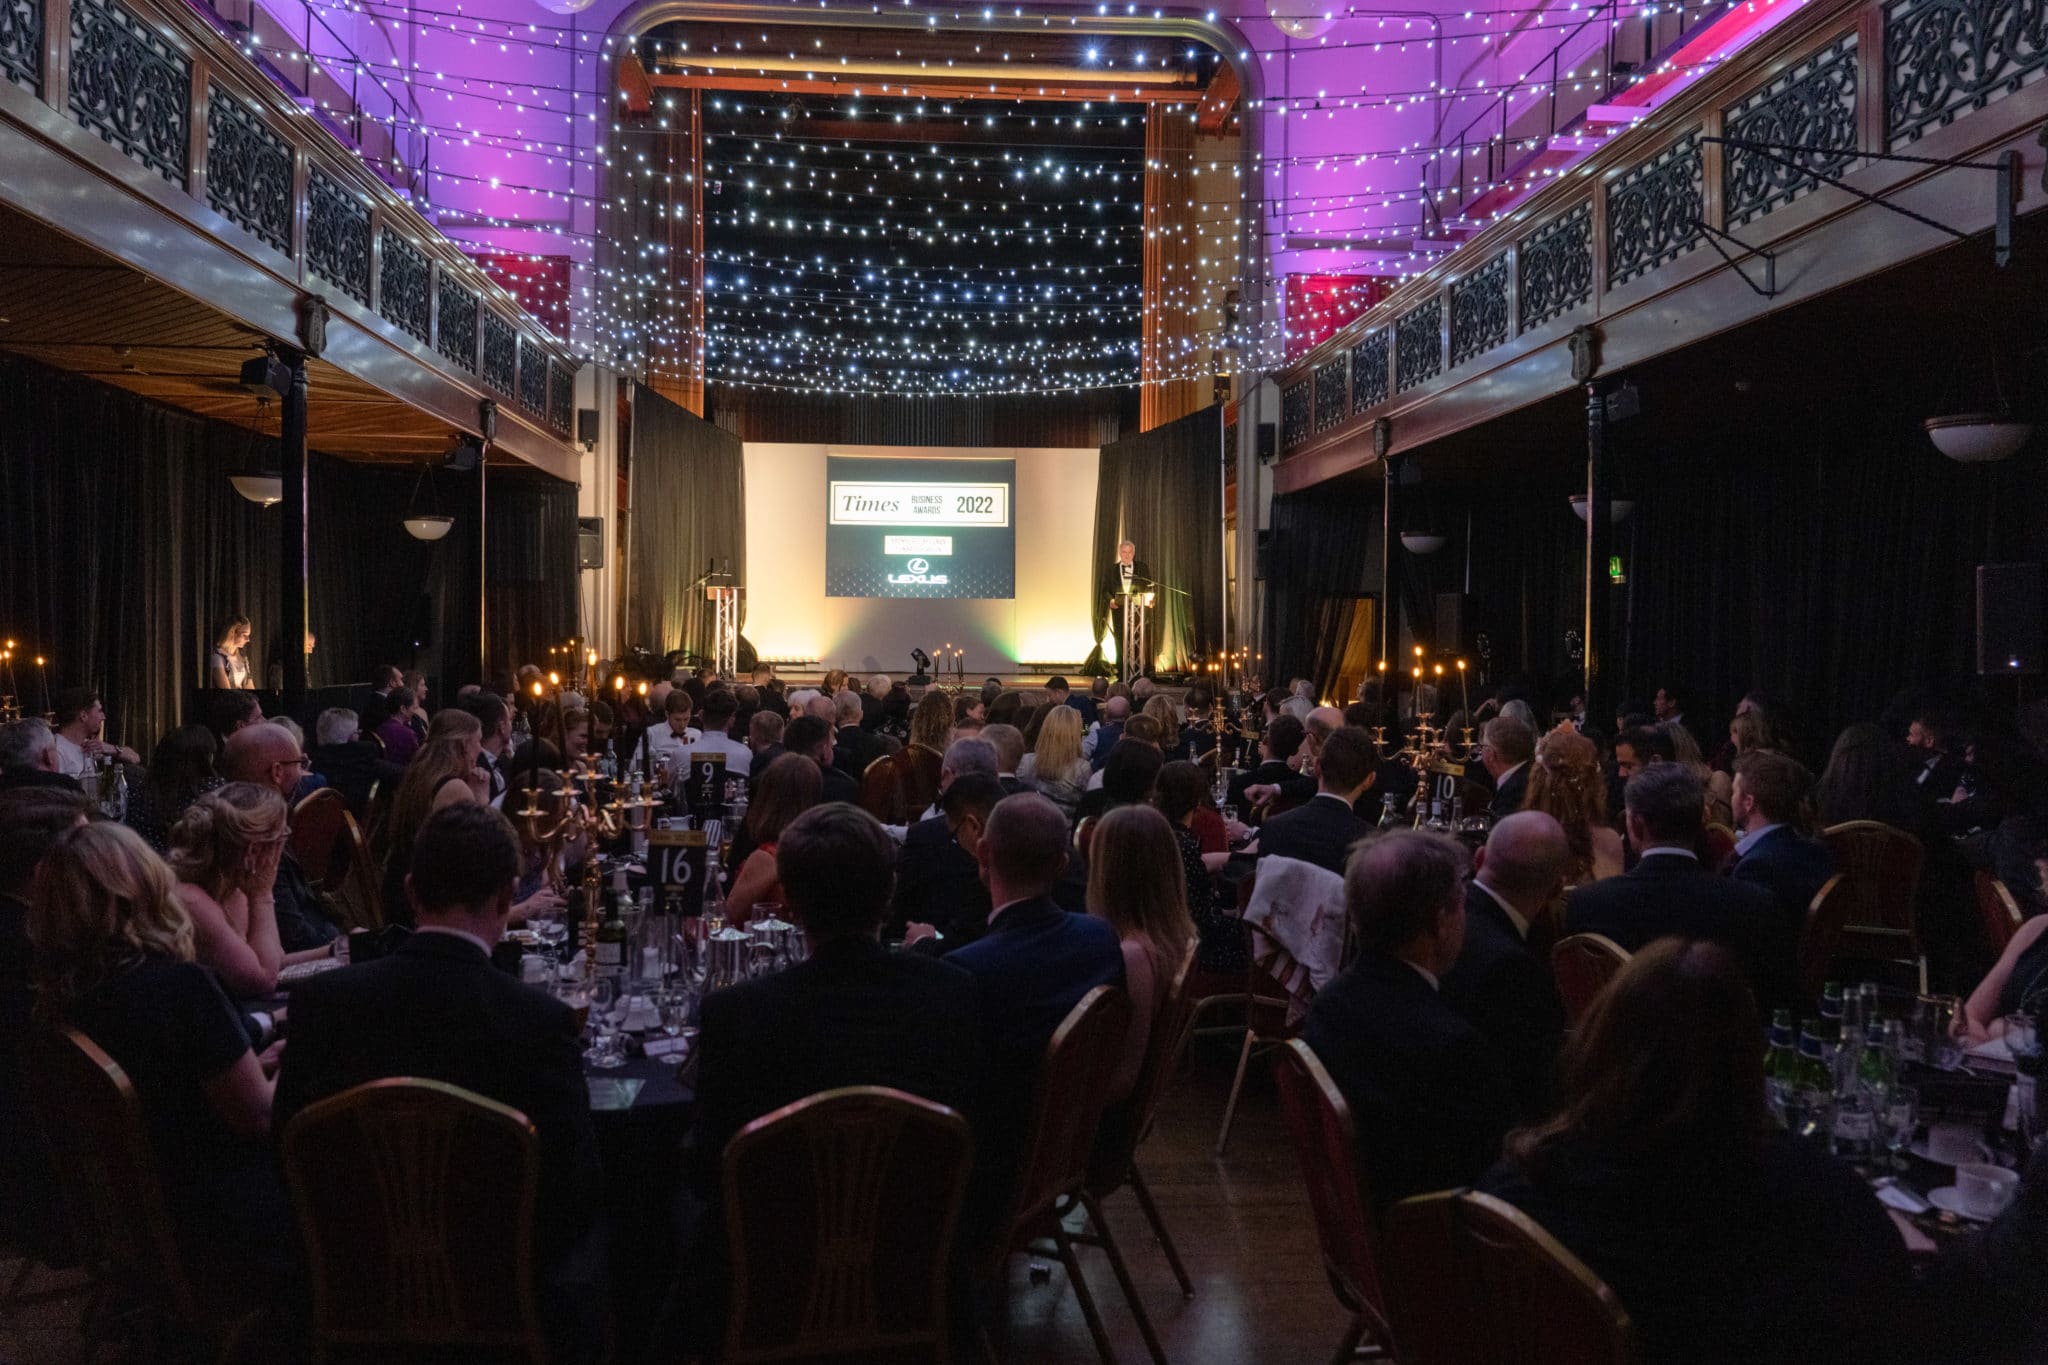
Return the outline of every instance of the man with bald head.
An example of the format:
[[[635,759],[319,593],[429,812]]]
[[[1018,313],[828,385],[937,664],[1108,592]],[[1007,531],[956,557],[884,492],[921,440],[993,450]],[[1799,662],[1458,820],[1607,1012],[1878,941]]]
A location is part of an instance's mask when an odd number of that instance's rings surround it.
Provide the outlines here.
[[[1040,1063],[1053,1033],[1081,998],[1098,985],[1125,986],[1124,965],[1117,935],[1105,920],[1064,912],[1049,894],[1066,865],[1069,830],[1065,816],[1045,797],[1027,792],[995,803],[974,852],[993,907],[985,934],[945,958],[977,978],[987,1068],[985,1078],[986,1109],[976,1135],[979,1156],[969,1217],[963,1233],[973,1247],[992,1232],[991,1223],[1014,1184]]]
[[[1121,737],[1132,710],[1130,700],[1124,696],[1110,696],[1099,708],[1100,720],[1088,733],[1084,739],[1084,753],[1091,758],[1092,767],[1099,772],[1106,762],[1109,752]]]
[[[1549,969],[1526,944],[1530,924],[1560,895],[1571,852],[1563,827],[1546,812],[1524,811],[1507,815],[1493,826],[1479,868],[1466,893],[1466,935],[1458,960],[1442,982],[1442,998],[1493,1044],[1508,1075],[1519,1120],[1534,1123],[1547,1115],[1566,1018]]]
[[[289,804],[294,790],[311,765],[298,740],[282,726],[264,721],[231,733],[222,751],[218,771],[231,782],[248,782],[277,791]],[[287,954],[327,945],[339,935],[339,927],[323,913],[316,895],[287,842],[279,860],[273,890],[275,916],[281,945]]]

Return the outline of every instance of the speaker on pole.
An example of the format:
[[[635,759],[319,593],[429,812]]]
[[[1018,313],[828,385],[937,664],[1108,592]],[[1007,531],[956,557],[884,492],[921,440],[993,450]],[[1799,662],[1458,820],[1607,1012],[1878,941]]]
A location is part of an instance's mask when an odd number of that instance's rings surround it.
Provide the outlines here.
[[[2043,567],[2040,563],[1982,564],[1976,568],[1976,662],[1979,675],[2033,676],[2043,672]]]
[[[604,519],[600,517],[578,517],[577,553],[579,570],[603,569],[605,561],[604,540]]]
[[[1470,598],[1461,592],[1438,592],[1435,596],[1435,632],[1434,643],[1436,651],[1463,654],[1468,650],[1470,632],[1472,628]]]

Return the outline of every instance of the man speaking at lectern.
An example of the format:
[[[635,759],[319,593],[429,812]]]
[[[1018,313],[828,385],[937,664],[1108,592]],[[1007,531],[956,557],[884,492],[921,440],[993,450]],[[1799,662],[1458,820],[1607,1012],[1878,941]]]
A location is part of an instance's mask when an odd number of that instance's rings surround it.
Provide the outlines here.
[[[1145,591],[1154,587],[1150,567],[1136,558],[1134,541],[1124,540],[1117,546],[1117,557],[1113,569],[1110,589],[1112,597],[1134,591]],[[1113,608],[1113,601],[1105,604],[1105,611]]]

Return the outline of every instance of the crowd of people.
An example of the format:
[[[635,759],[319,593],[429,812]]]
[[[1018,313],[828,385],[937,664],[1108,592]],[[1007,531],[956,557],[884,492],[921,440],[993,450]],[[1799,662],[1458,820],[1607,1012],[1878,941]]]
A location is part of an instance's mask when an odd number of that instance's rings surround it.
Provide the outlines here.
[[[314,716],[313,741],[233,686],[141,758],[104,743],[97,695],[61,693],[55,715],[0,728],[0,1005],[17,1040],[36,1022],[80,1028],[126,1068],[144,1100],[181,1239],[246,1262],[250,1290],[273,1295],[299,1275],[274,1138],[307,1105],[377,1076],[435,1076],[516,1107],[536,1124],[542,1156],[538,1294],[559,1355],[583,1359],[603,1333],[597,1158],[569,1008],[492,967],[490,950],[510,924],[562,910],[563,867],[505,814],[580,768],[682,785],[695,757],[714,753],[748,800],[731,852],[728,916],[775,904],[807,932],[810,958],[797,968],[705,997],[692,1134],[678,1158],[692,1197],[669,1326],[699,1350],[715,1346],[724,1286],[719,1157],[735,1131],[786,1103],[838,1085],[888,1085],[953,1107],[975,1127],[976,1165],[958,1253],[962,1274],[1003,1226],[1041,1056],[1058,1025],[1094,986],[1118,986],[1133,1006],[1111,1093],[1131,1100],[1169,982],[1190,945],[1209,980],[1242,983],[1255,949],[1238,907],[1271,858],[1341,877],[1351,956],[1309,1005],[1302,1033],[1352,1107],[1361,1176],[1376,1210],[1423,1191],[1478,1185],[1525,1209],[1614,1288],[1638,1324],[1649,1360],[1938,1359],[1902,1241],[1865,1184],[1823,1151],[1773,1127],[1764,1105],[1763,1020],[1803,999],[1797,952],[1808,906],[1834,870],[1820,827],[1871,818],[1914,832],[1930,849],[1917,903],[1936,985],[1970,995],[1964,1030],[1981,1042],[2011,1013],[2047,1008],[2048,716],[2031,709],[2002,725],[1921,699],[1841,734],[1814,779],[1776,703],[1744,697],[1721,743],[1701,744],[1675,684],[1603,728],[1570,711],[1544,717],[1512,688],[1484,701],[1463,810],[1487,817],[1481,856],[1420,820],[1423,784],[1377,735],[1380,700],[1319,706],[1307,682],[1226,697],[1137,683],[950,690],[832,672],[815,688],[686,672],[606,700],[544,691],[534,668],[430,707],[427,679],[388,668],[361,707]],[[331,788],[368,829],[383,920],[414,931],[395,954],[299,984],[279,1019],[279,972],[336,951],[338,924],[290,848],[294,804]],[[1951,1298],[2010,1330],[1975,1359],[2041,1349],[2040,1318],[2017,1288],[2048,1294],[2048,1170],[2038,1155],[2008,1220],[1945,1270]],[[1570,1035],[1540,935],[1604,934],[1633,957]],[[1997,872],[2032,915],[2001,953],[1982,941],[1966,898],[1976,869]],[[18,1059],[8,1058],[0,1121],[25,1173],[40,1168]],[[134,769],[119,820],[79,791],[78,775],[108,763]],[[51,1237],[48,1208],[18,1197],[4,1212],[19,1246]],[[218,666],[231,679],[244,626],[227,623]]]

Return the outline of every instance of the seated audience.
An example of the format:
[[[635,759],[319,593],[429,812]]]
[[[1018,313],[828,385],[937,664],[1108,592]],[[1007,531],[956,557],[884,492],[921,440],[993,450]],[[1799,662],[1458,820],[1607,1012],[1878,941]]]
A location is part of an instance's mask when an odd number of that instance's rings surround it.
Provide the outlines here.
[[[1345,900],[1360,951],[1355,961],[1313,998],[1301,1033],[1349,1103],[1358,1139],[1360,1171],[1376,1212],[1410,1195],[1471,1184],[1495,1161],[1512,1116],[1513,1096],[1501,1061],[1485,1037],[1439,994],[1439,982],[1458,962],[1465,932],[1463,849],[1447,837],[1420,830],[1395,830],[1363,844],[1345,870]]]
[[[275,1126],[280,1135],[294,1116],[316,1102],[376,1079],[410,1077],[449,1083],[515,1109],[532,1125],[538,1138],[539,1176],[534,1222],[536,1295],[555,1360],[594,1359],[603,1331],[602,1191],[577,1019],[569,1006],[495,968],[489,954],[508,924],[519,857],[517,837],[502,813],[470,801],[436,811],[424,821],[411,845],[412,864],[401,884],[415,932],[385,957],[297,982],[291,997],[290,1038],[278,1084]]]
[[[1023,784],[1051,801],[1067,818],[1072,819],[1088,782],[1091,767],[1082,752],[1082,720],[1078,710],[1069,705],[1051,708],[1041,722],[1035,747],[1017,764],[1016,775]]]
[[[1536,735],[1532,727],[1515,715],[1504,712],[1485,723],[1482,733],[1481,760],[1495,787],[1490,809],[1493,819],[1500,820],[1520,809],[1531,778],[1530,764],[1535,755]]]
[[[298,802],[326,785],[326,780],[313,766],[312,760],[308,752],[305,771],[291,791],[285,794],[289,806],[295,808]],[[307,753],[303,728],[294,720],[287,716],[278,716],[271,722],[286,732],[303,753]]]
[[[1690,765],[1658,763],[1638,773],[1627,784],[1625,814],[1629,840],[1640,856],[1636,866],[1624,875],[1579,886],[1568,895],[1564,929],[1567,934],[1597,933],[1633,953],[1665,935],[1712,941],[1730,948],[1751,974],[1752,984],[1766,1008],[1793,1003],[1798,996],[1797,935],[1780,922],[1772,895],[1761,886],[1715,875],[1701,864],[1696,849],[1702,830],[1704,785]]]
[[[962,776],[996,778],[994,748],[978,738],[957,739],[948,747],[941,770],[938,796],[931,811],[904,829],[892,923],[912,921],[935,923],[954,912],[963,898],[982,899],[970,893],[979,887],[978,867],[956,841],[951,822],[943,815],[944,795]],[[981,907],[985,919],[986,902]]]
[[[1873,724],[1855,724],[1844,729],[1835,742],[1813,793],[1819,823],[1825,827],[1856,820],[1876,820],[1918,835],[1928,831],[1930,795],[1916,783],[1922,769],[1911,751]]]
[[[751,774],[752,753],[746,743],[733,739],[729,733],[737,712],[737,700],[731,691],[719,686],[706,693],[701,708],[701,737],[690,744],[691,753],[719,752],[725,755],[727,776],[746,780]]]
[[[1532,1122],[1548,1115],[1556,1060],[1565,1028],[1565,1014],[1549,966],[1526,946],[1529,926],[1561,892],[1574,853],[1564,830],[1553,817],[1534,809],[1512,813],[1491,828],[1480,868],[1465,891],[1465,939],[1456,963],[1441,981],[1442,997],[1487,1038],[1502,1062],[1521,1120]]]
[[[308,760],[289,732],[274,724],[260,723],[238,730],[228,738],[220,757],[220,772],[229,782],[249,782],[264,786],[287,798],[308,766]],[[339,935],[339,927],[324,912],[304,872],[287,843],[279,857],[272,897],[281,947],[289,954],[326,946]]]
[[[332,955],[333,943],[287,956],[279,938],[273,898],[279,863],[289,836],[286,805],[274,789],[238,781],[196,798],[170,832],[168,862],[178,881],[177,896],[192,925],[195,960],[212,969],[231,997],[259,1000],[276,992],[278,970],[289,962]]]
[[[899,859],[897,891],[891,922],[903,925],[903,946],[938,955],[973,941],[985,933],[991,906],[988,889],[982,879],[976,851],[994,805],[1008,795],[998,780],[985,773],[971,772],[951,780],[941,798],[942,817],[922,823],[910,832],[913,837],[929,826],[942,826],[947,840],[923,839],[915,852],[908,836]],[[920,887],[906,896],[903,882],[914,875]]]
[[[851,776],[833,765],[836,744],[833,729],[828,722],[812,716],[800,716],[789,721],[784,732],[785,752],[810,758],[822,771],[821,801],[859,804],[861,799],[860,784]]]
[[[1960,1032],[1971,1046],[2004,1035],[2006,1015],[2022,1012],[2038,1014],[2048,1003],[2048,915],[2036,915],[2021,923],[1991,969],[1967,998]],[[2041,887],[2048,888],[2048,858],[2036,864],[2036,880]]]
[[[1083,745],[1084,752],[1089,756],[1093,768],[1099,771],[1106,761],[1109,752],[1119,740],[1130,717],[1131,707],[1129,698],[1114,694],[1102,704],[1100,721],[1089,729]]]
[[[1736,757],[1730,799],[1731,810],[1739,836],[1728,870],[1733,877],[1760,885],[1773,895],[1784,928],[1796,938],[1804,929],[1808,909],[1821,888],[1834,873],[1833,857],[1824,843],[1806,836],[1797,826],[1810,781],[1809,773],[1789,755],[1753,747]]]
[[[747,745],[751,753],[750,773],[763,771],[787,750],[783,741],[788,720],[780,712],[772,709],[760,709],[749,719]]]
[[[214,769],[219,743],[210,728],[196,724],[177,727],[166,733],[154,749],[145,779],[133,785],[124,819],[160,856],[168,851],[168,831],[195,798],[224,784]]]
[[[1276,786],[1297,775],[1290,763],[1302,746],[1305,734],[1301,722],[1291,717],[1276,717],[1268,721],[1259,742],[1260,764],[1231,778],[1227,791],[1229,802],[1239,808],[1249,821],[1252,804],[1247,794],[1250,787]]]
[[[29,717],[0,726],[0,790],[42,786],[79,791],[77,780],[60,772],[54,734],[45,720],[38,717]]]
[[[1202,971],[1241,972],[1248,964],[1247,932],[1241,920],[1218,905],[1213,875],[1228,859],[1229,834],[1213,807],[1207,773],[1193,762],[1183,760],[1163,765],[1155,782],[1152,800],[1173,828],[1187,890],[1187,908],[1201,940],[1197,965]],[[1215,820],[1221,834],[1213,849],[1207,846],[1200,831],[1205,816]]]
[[[702,738],[702,732],[690,724],[694,704],[688,692],[679,688],[669,692],[663,704],[663,719],[648,730],[647,741],[650,754],[657,762],[665,762],[671,775],[680,771],[682,754]]]
[[[1644,1362],[1736,1362],[1791,1365],[1904,1359],[1909,1309],[1915,1298],[1901,1238],[1863,1178],[1819,1148],[1773,1126],[1764,1097],[1762,1021],[1737,960],[1713,944],[1664,939],[1639,952],[1595,1002],[1562,1056],[1561,1106],[1549,1120],[1510,1136],[1505,1161],[1488,1176],[1484,1187],[1528,1213],[1614,1290],[1635,1326]]]
[[[1152,806],[1122,806],[1106,814],[1096,826],[1091,844],[1087,901],[1090,914],[1112,926],[1119,941],[1131,1014],[1121,1058],[1109,1091],[1112,1103],[1128,1098],[1142,1071],[1156,1015],[1195,929],[1187,909],[1186,884],[1173,826]]]
[[[1170,697],[1156,693],[1145,705],[1143,714],[1153,720],[1159,727],[1158,743],[1169,762],[1190,757],[1189,747],[1190,737],[1183,734],[1179,709]]]
[[[1535,760],[1529,769],[1522,809],[1547,813],[1561,826],[1570,845],[1571,857],[1565,873],[1567,887],[1621,874],[1626,861],[1622,836],[1609,825],[1608,786],[1594,743],[1567,724],[1552,730],[1537,744]]]
[[[1299,808],[1269,817],[1258,830],[1257,851],[1260,856],[1280,856],[1307,862],[1342,875],[1351,846],[1371,830],[1354,812],[1354,804],[1375,779],[1378,758],[1365,732],[1341,727],[1325,741],[1318,765],[1318,793]]]
[[[942,687],[929,687],[919,700],[910,720],[909,747],[929,750],[941,756],[949,740],[953,719],[953,705],[950,696]]]
[[[58,771],[73,777],[90,772],[103,760],[135,765],[141,764],[140,755],[131,748],[107,742],[103,737],[106,715],[104,704],[97,692],[88,688],[68,688],[57,693],[53,703],[53,714],[56,724],[53,737],[57,753]]]
[[[588,710],[565,705],[560,714],[559,723],[564,761],[573,768],[587,766],[596,760],[590,742],[592,720]]]
[[[1021,731],[1013,725],[993,721],[983,727],[979,737],[996,749],[999,780],[1006,795],[1030,789],[1020,776],[1019,770],[1026,753]]]
[[[1674,762],[1677,753],[1668,733],[1653,726],[1638,726],[1623,729],[1614,741],[1613,752],[1618,776],[1624,785],[1639,772],[1655,764]]]
[[[841,690],[833,698],[836,731],[835,764],[857,779],[864,773],[868,765],[888,752],[887,743],[877,734],[863,725],[864,714],[861,695],[850,690]]]
[[[405,721],[422,744],[426,741],[430,718],[428,707],[428,681],[423,671],[415,670],[403,674],[403,689],[409,698],[409,705],[401,709]]]
[[[785,896],[776,871],[780,834],[804,812],[820,803],[824,776],[819,765],[803,755],[785,754],[774,762],[752,785],[745,823],[750,851],[735,873],[727,901],[727,924],[742,928],[761,904],[783,905]]]
[[[78,1029],[118,1062],[138,1094],[175,1238],[196,1279],[232,1301],[254,1307],[268,1303],[288,1276],[294,1229],[267,1143],[274,1083],[252,1048],[242,1019],[211,972],[194,962],[194,930],[177,896],[171,871],[132,830],[108,821],[69,828],[57,836],[37,873],[27,921],[39,1021]]]
[[[478,722],[480,751],[477,765],[486,778],[485,798],[487,803],[502,808],[504,797],[510,786],[509,770],[512,743],[511,708],[500,696],[480,691],[462,699],[459,705]]]
[[[1098,777],[1100,785],[1086,793],[1075,810],[1084,825],[1115,807],[1149,802],[1165,759],[1156,745],[1137,738],[1124,738],[1113,746]]]
[[[431,741],[419,750],[398,787],[371,843],[370,854],[383,870],[380,884],[385,920],[394,923],[408,923],[409,904],[403,884],[413,865],[412,844],[432,813],[455,804],[482,804],[482,776],[475,765],[476,740],[450,738]]]
[[[976,1194],[969,1200],[973,1211],[963,1222],[963,1234],[973,1246],[994,1232],[1017,1182],[1025,1126],[1035,1099],[1038,1070],[1050,1037],[1081,998],[1098,985],[1124,986],[1123,960],[1115,930],[1100,920],[1063,911],[1048,894],[1066,866],[1067,823],[1056,807],[1043,797],[1028,792],[999,802],[975,850],[993,905],[986,934],[946,957],[977,978],[984,1058],[985,1123],[977,1126]]]
[[[383,746],[385,757],[391,762],[403,766],[409,763],[420,747],[422,741],[409,722],[413,704],[412,694],[401,686],[384,698],[381,705],[373,702],[370,714],[376,715],[375,723],[366,722]]]
[[[316,742],[308,756],[313,765],[342,796],[359,822],[367,816],[372,791],[381,784],[386,792],[394,791],[403,774],[403,767],[386,759],[377,745],[361,739],[358,714],[350,709],[337,707],[323,710],[316,721],[314,737]]]

